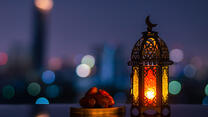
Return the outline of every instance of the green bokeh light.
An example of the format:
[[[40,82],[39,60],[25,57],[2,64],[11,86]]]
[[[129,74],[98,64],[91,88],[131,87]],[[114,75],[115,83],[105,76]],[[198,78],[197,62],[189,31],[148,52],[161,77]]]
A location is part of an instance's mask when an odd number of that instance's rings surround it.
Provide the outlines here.
[[[41,89],[40,85],[38,83],[32,82],[32,84],[31,82],[27,88],[27,90],[28,94],[32,96],[36,96],[40,93]]]
[[[180,93],[181,89],[181,83],[177,81],[171,81],[169,84],[169,93],[173,95],[176,95]]]
[[[208,96],[208,83],[205,87],[204,92],[205,90],[205,95]]]
[[[82,64],[86,64],[90,66],[92,68],[95,64],[95,58],[94,57],[90,55],[87,55],[83,57],[81,61]]]
[[[13,86],[9,85],[5,86],[4,86],[2,90],[2,94],[4,98],[8,99],[12,99],[10,98],[14,97],[15,93],[15,88],[14,90]]]

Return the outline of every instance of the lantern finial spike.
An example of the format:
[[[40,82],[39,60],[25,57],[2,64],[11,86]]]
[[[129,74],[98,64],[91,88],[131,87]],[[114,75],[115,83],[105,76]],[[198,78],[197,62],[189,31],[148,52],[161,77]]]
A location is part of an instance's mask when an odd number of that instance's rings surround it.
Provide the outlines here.
[[[147,26],[147,31],[150,32],[152,31],[152,28],[157,26],[157,24],[152,24],[149,19],[150,16],[147,16],[146,19],[146,23],[148,27]]]

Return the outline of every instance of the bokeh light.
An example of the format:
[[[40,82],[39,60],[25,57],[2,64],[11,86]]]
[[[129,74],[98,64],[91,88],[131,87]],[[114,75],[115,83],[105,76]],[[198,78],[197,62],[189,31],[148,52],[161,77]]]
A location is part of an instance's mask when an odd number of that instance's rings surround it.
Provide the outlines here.
[[[62,68],[62,60],[59,58],[51,58],[50,60],[49,58],[48,65],[49,69],[54,70],[58,70]]]
[[[208,96],[208,83],[205,87],[204,91],[206,96]]]
[[[195,67],[193,65],[189,64],[185,66],[184,69],[184,75],[189,78],[193,78],[196,74],[196,70],[197,71]]]
[[[38,114],[34,117],[49,117],[51,116],[47,113],[41,113],[39,114]]]
[[[59,96],[60,91],[58,86],[56,85],[50,85],[52,86],[48,86],[46,89],[46,93],[47,97],[52,98],[57,98],[55,97]]]
[[[202,103],[204,105],[208,105],[208,96],[207,96],[203,98]]]
[[[40,93],[41,89],[40,85],[38,83],[34,82],[33,82],[29,84],[27,88],[27,90],[28,94],[32,96],[36,96]]]
[[[49,104],[49,103],[48,99],[44,97],[41,97],[37,99],[35,103],[36,104]]]
[[[50,11],[52,9],[53,5],[53,0],[35,0],[35,6],[39,9],[43,11]]]
[[[180,49],[174,49],[170,51],[170,59],[176,63],[178,63],[182,61],[184,57],[183,51]]]
[[[4,86],[2,90],[2,94],[4,98],[8,99],[12,99],[10,98],[14,97],[15,93],[15,90],[13,86],[9,85],[5,86]]]
[[[180,93],[181,89],[181,83],[177,81],[171,81],[169,84],[169,93],[173,95],[176,95]]]
[[[3,65],[7,64],[8,59],[8,55],[6,53],[0,52],[0,66]]]
[[[49,84],[53,83],[55,80],[55,73],[52,71],[48,70],[42,73],[42,80],[44,83]]]
[[[89,76],[91,71],[91,68],[86,64],[81,64],[77,66],[76,71],[77,75],[80,77],[84,78]]]
[[[88,65],[92,68],[95,64],[95,58],[93,56],[89,55],[86,55],[82,58],[81,63],[83,64],[87,64]]]

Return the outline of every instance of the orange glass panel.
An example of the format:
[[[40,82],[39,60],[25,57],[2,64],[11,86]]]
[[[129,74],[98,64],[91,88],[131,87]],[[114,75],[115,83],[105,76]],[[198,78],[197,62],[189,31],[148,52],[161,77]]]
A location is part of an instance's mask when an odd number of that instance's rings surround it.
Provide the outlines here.
[[[156,67],[152,66],[154,67],[145,67],[144,74],[145,72],[144,77],[144,105],[147,106],[149,105],[156,106],[156,77],[154,72],[156,72]]]

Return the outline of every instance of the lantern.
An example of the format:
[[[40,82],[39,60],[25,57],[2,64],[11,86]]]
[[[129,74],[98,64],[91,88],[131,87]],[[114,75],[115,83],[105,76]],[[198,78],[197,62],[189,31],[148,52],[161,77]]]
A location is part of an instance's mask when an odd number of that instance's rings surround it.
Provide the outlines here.
[[[153,110],[157,113],[161,114],[164,109],[168,110],[170,113],[170,109],[168,105],[168,82],[169,72],[168,74],[169,65],[173,64],[173,63],[169,58],[169,52],[167,47],[164,41],[159,37],[157,32],[152,31],[152,28],[156,26],[158,24],[152,24],[149,20],[149,15],[146,19],[146,23],[148,27],[146,32],[143,32],[143,36],[135,44],[131,54],[131,59],[128,63],[129,66],[132,66],[131,81],[131,97],[132,109],[136,108],[139,112],[141,114],[145,113],[148,110]]]

